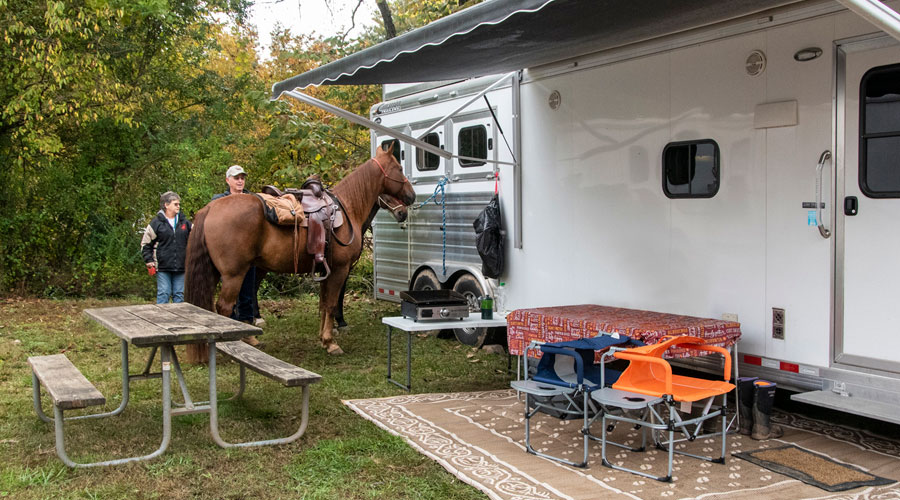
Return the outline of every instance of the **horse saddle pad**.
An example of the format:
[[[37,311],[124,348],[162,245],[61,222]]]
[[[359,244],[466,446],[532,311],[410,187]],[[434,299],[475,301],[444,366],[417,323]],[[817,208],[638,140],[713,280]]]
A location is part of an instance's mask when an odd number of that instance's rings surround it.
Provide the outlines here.
[[[294,196],[281,196],[277,197],[266,193],[256,193],[265,203],[268,208],[266,211],[266,219],[275,224],[293,226],[296,224],[302,227],[308,227],[308,221],[302,204],[298,203]],[[332,226],[334,228],[340,227],[343,223],[343,216],[341,210],[335,210]],[[323,196],[324,201],[323,206],[335,204],[327,194]]]

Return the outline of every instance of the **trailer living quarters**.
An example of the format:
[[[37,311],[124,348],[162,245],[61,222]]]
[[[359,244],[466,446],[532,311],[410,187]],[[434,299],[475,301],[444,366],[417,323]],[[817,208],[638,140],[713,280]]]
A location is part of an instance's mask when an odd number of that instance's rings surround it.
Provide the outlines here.
[[[900,215],[900,22],[895,1],[885,5],[874,0],[814,1],[521,1],[494,0],[480,4],[413,32],[274,85],[273,99],[283,93],[319,105],[298,90],[317,84],[386,83],[386,101],[372,109],[372,120],[341,114],[373,129],[373,148],[394,137],[402,142],[400,159],[423,202],[444,178],[445,206],[428,205],[403,229],[376,221],[376,286],[381,296],[416,285],[417,278],[453,287],[461,275],[488,290],[475,257],[470,222],[492,193],[497,172],[506,231],[508,308],[592,303],[741,321],[740,373],[765,377],[797,392],[795,399],[891,422],[900,422],[900,234],[894,222]]]

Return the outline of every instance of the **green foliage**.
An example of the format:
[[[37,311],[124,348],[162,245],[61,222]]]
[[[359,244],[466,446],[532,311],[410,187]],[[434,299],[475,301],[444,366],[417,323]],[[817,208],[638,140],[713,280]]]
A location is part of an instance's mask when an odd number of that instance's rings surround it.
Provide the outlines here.
[[[140,237],[163,192],[173,190],[182,196],[182,207],[190,216],[225,188],[223,175],[225,167],[238,162],[249,172],[250,190],[265,184],[295,186],[314,173],[331,185],[369,157],[369,131],[313,108],[286,101],[269,102],[270,84],[375,44],[382,39],[378,27],[356,40],[310,38],[283,29],[275,33],[271,60],[261,60],[256,51],[256,32],[243,24],[249,4],[248,0],[0,0],[0,159],[5,179],[0,185],[0,292],[53,296],[153,294],[153,280],[147,277],[139,253]],[[398,0],[390,4],[398,27],[404,31],[475,3],[443,0]],[[380,86],[327,86],[306,92],[364,116],[381,97]],[[363,291],[369,285],[370,267],[359,266],[351,285]]]

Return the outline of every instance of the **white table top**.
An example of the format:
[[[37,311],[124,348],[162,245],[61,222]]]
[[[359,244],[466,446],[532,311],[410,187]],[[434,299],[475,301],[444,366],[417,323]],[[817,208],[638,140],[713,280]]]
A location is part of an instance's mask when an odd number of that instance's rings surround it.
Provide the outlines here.
[[[425,320],[415,321],[409,318],[401,317],[386,317],[382,318],[382,323],[407,332],[462,328],[491,327],[505,327],[507,323],[505,317],[507,312],[493,312],[493,319],[487,320],[482,320],[480,312],[470,313],[469,318],[450,320]]]

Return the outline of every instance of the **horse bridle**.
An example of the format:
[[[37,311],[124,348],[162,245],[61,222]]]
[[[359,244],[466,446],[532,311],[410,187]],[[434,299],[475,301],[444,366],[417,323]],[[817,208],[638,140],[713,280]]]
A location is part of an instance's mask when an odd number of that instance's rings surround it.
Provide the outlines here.
[[[351,237],[349,241],[345,243],[341,241],[335,233],[333,226],[331,229],[331,233],[335,240],[338,244],[345,247],[350,245],[354,240],[355,236],[353,232],[353,227],[352,222],[349,217],[346,217],[351,233]],[[372,159],[381,170],[385,178],[402,184],[404,182],[409,183],[409,180],[404,177],[403,181],[399,181],[390,177],[377,159],[373,157]],[[334,199],[343,213],[347,213],[341,201],[333,192],[326,190],[327,193]],[[388,205],[379,195],[378,202],[384,205]],[[403,205],[399,205],[395,207],[385,206],[392,211]]]
[[[380,207],[387,209],[393,212],[400,208],[405,206],[398,200],[397,204],[393,206],[385,200],[384,196],[383,194],[378,196],[378,202]]]
[[[401,184],[405,183],[409,183],[408,179],[404,177],[402,181],[391,178],[386,172],[386,171],[379,161],[378,162],[377,158],[373,157],[372,159],[380,169],[382,172],[385,178],[392,181],[397,182]]]

